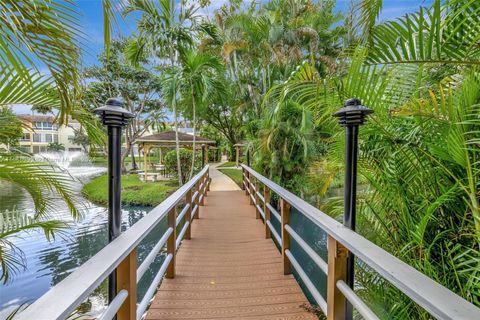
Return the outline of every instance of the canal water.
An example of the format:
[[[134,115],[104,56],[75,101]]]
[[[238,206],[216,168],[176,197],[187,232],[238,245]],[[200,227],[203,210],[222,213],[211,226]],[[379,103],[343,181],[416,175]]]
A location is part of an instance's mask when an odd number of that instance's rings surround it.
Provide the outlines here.
[[[20,305],[31,303],[42,295],[66,277],[104,247],[107,243],[107,211],[105,207],[96,205],[81,197],[80,192],[82,185],[93,177],[105,171],[105,168],[93,167],[73,167],[68,170],[77,180],[72,186],[79,197],[82,216],[78,221],[73,221],[68,210],[62,206],[49,215],[53,218],[72,222],[73,227],[58,235],[53,242],[48,242],[40,231],[33,231],[21,234],[17,237],[8,239],[23,253],[25,269],[21,269],[5,284],[0,284],[0,319],[5,319],[7,315]],[[18,186],[0,181],[0,211],[15,209],[29,215],[33,214],[33,204],[28,194]],[[105,308],[107,296],[107,285],[105,281],[80,307],[78,313],[94,316],[99,314]],[[141,243],[138,248],[138,258],[141,262],[153,247],[166,228],[166,222],[159,224]],[[153,208],[147,207],[135,207],[123,206],[122,229],[127,229],[148,213]],[[148,286],[159,268],[163,257],[161,253],[139,283],[138,298],[140,301]]]
[[[72,222],[73,227],[56,237],[54,241],[48,242],[42,233],[36,231],[28,232],[10,240],[24,253],[25,270],[21,270],[6,284],[0,284],[0,319],[3,319],[17,307],[34,301],[70,274],[103,248],[107,243],[107,211],[105,207],[94,204],[81,197],[81,186],[93,177],[106,171],[105,168],[93,167],[69,167],[68,171],[76,180],[73,187],[80,200],[81,219],[73,221],[67,209],[60,206],[50,217]],[[327,234],[292,207],[290,224],[295,231],[303,236],[304,240],[323,258],[327,259]],[[20,187],[0,181],[0,211],[14,208],[29,215],[33,214],[33,205],[29,196]],[[326,276],[296,243],[292,240],[291,251],[321,294],[326,298]],[[106,281],[79,307],[78,314],[94,317],[100,314],[106,305],[107,295],[107,285]],[[146,257],[166,229],[166,221],[162,221],[137,247],[138,264]],[[151,211],[152,207],[134,207],[124,206],[122,216],[122,230],[126,230]],[[140,301],[158,271],[166,253],[162,251],[139,283],[137,300]],[[294,274],[311,303],[315,302],[305,285],[294,271]],[[272,217],[272,223],[279,234],[280,232],[280,223]],[[273,200],[271,205],[278,206],[278,201]]]

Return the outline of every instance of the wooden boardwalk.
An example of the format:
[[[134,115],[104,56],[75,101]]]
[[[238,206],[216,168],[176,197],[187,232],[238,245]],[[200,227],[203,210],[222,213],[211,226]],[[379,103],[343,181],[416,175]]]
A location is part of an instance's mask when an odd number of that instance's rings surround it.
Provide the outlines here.
[[[308,302],[292,275],[283,275],[283,259],[271,239],[265,239],[265,230],[263,224],[255,218],[255,208],[249,205],[249,201],[242,191],[211,191],[205,201],[205,206],[200,209],[200,218],[192,224],[192,239],[183,241],[177,256],[175,279],[164,279],[149,309],[146,319],[296,319],[317,319],[310,313],[306,312],[302,305]]]

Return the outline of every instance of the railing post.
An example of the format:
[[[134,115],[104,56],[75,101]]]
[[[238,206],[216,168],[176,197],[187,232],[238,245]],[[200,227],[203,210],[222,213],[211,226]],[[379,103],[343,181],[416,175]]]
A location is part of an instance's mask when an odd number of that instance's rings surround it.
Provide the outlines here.
[[[196,195],[195,201],[194,201],[197,208],[197,211],[195,215],[194,219],[199,219],[200,211],[200,203],[199,199],[201,195],[200,188],[199,188],[201,180],[199,180],[195,183],[194,190],[195,192],[193,193],[197,192],[197,197]]]
[[[340,280],[346,281],[347,269],[347,262],[348,250],[341,244],[332,237],[328,235],[328,269],[327,292],[327,320],[343,320],[347,317],[346,299],[335,284]]]
[[[211,179],[209,173],[209,169],[207,169],[207,174],[206,172],[207,176],[207,190],[206,195],[208,192],[209,190],[210,192],[210,187]]]
[[[242,190],[245,190],[246,180],[246,172],[244,168],[242,166]]]
[[[128,296],[120,308],[117,313],[117,320],[129,320],[136,319],[137,293],[136,275],[137,273],[137,261],[136,248],[130,252],[130,254],[118,265],[116,275],[116,280],[117,286],[116,291],[117,293],[124,289],[128,291]]]
[[[204,206],[205,191],[205,176],[204,174],[200,180],[201,182],[199,186],[199,192],[200,192],[199,196],[202,195],[200,202],[200,205],[203,206]]]
[[[249,194],[249,187],[250,187],[249,185],[250,175],[248,171],[246,171],[245,180],[245,195],[248,196]]]
[[[173,231],[167,241],[167,254],[172,254],[172,259],[167,269],[166,274],[166,278],[173,279],[175,276],[175,272],[176,250],[176,206],[169,211],[167,219],[168,219],[168,227],[169,227],[173,228]]]
[[[258,204],[259,206],[259,198],[258,194],[259,190],[259,182],[257,178],[255,181],[254,191],[255,189],[254,199],[255,197],[255,203],[256,219],[260,219],[260,212],[257,206]]]
[[[281,229],[282,249],[282,253],[284,268],[284,274],[286,275],[291,273],[291,264],[286,254],[286,250],[290,249],[290,238],[288,233],[286,229],[285,230],[285,225],[289,224],[290,216],[290,209],[291,207],[289,203],[283,199],[281,199]]]
[[[185,233],[185,237],[183,237],[187,240],[190,240],[191,238],[191,220],[192,209],[194,204],[192,202],[192,189],[190,189],[186,194],[186,205],[189,205],[189,207],[186,212],[185,217],[185,221],[189,223],[189,225]]]
[[[267,187],[269,186],[264,185],[264,203],[263,208],[265,215],[265,235],[267,239],[271,238],[271,232],[267,222],[270,221],[270,210],[268,206],[267,205],[270,201],[270,189]]]
[[[249,191],[249,201],[250,205],[251,205],[255,204],[253,202],[254,200],[252,199],[253,193],[253,186],[252,186],[255,179],[253,175],[250,176]]]

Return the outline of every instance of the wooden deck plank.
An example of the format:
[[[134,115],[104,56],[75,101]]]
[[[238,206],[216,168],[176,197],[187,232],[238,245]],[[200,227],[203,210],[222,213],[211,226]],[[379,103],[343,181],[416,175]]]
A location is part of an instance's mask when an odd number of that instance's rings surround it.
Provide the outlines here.
[[[205,200],[205,206],[201,208],[200,219],[194,221],[192,228],[192,239],[183,242],[177,256],[176,275],[175,279],[165,279],[156,294],[145,319],[155,320],[160,319],[317,319],[314,315],[305,311],[302,305],[308,302],[292,275],[283,275],[283,261],[281,255],[271,239],[265,239],[265,230],[263,225],[255,216],[255,211],[242,191],[212,191]]]

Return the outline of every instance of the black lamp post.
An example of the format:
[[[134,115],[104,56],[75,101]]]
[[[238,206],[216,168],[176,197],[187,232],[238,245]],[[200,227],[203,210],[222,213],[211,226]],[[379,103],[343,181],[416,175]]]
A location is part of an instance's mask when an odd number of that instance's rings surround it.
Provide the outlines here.
[[[120,161],[121,155],[121,148],[122,128],[127,125],[129,119],[133,118],[134,114],[123,108],[123,102],[115,98],[109,98],[105,105],[94,110],[101,120],[103,124],[107,126],[108,130],[108,175],[109,179],[108,192],[108,240],[110,242],[120,235],[121,231],[121,165]],[[112,301],[116,294],[116,270],[109,277],[109,302]]]
[[[250,151],[251,150],[247,149],[247,156],[246,154],[247,160],[247,166],[251,167],[250,166]]]
[[[205,144],[202,144],[201,149],[202,147],[201,151],[202,161],[202,169],[205,165]]]
[[[367,115],[373,113],[372,110],[361,105],[361,100],[353,98],[346,101],[345,105],[340,110],[333,114],[333,116],[339,118],[339,123],[346,128],[346,146],[345,169],[344,198],[344,225],[355,231],[356,217],[356,197],[357,167],[358,139],[359,126],[363,124]],[[355,258],[353,254],[349,253],[347,260],[347,269],[346,282],[352,289],[354,285],[354,264]],[[351,304],[347,302],[347,319],[352,319],[353,313],[353,308]]]

